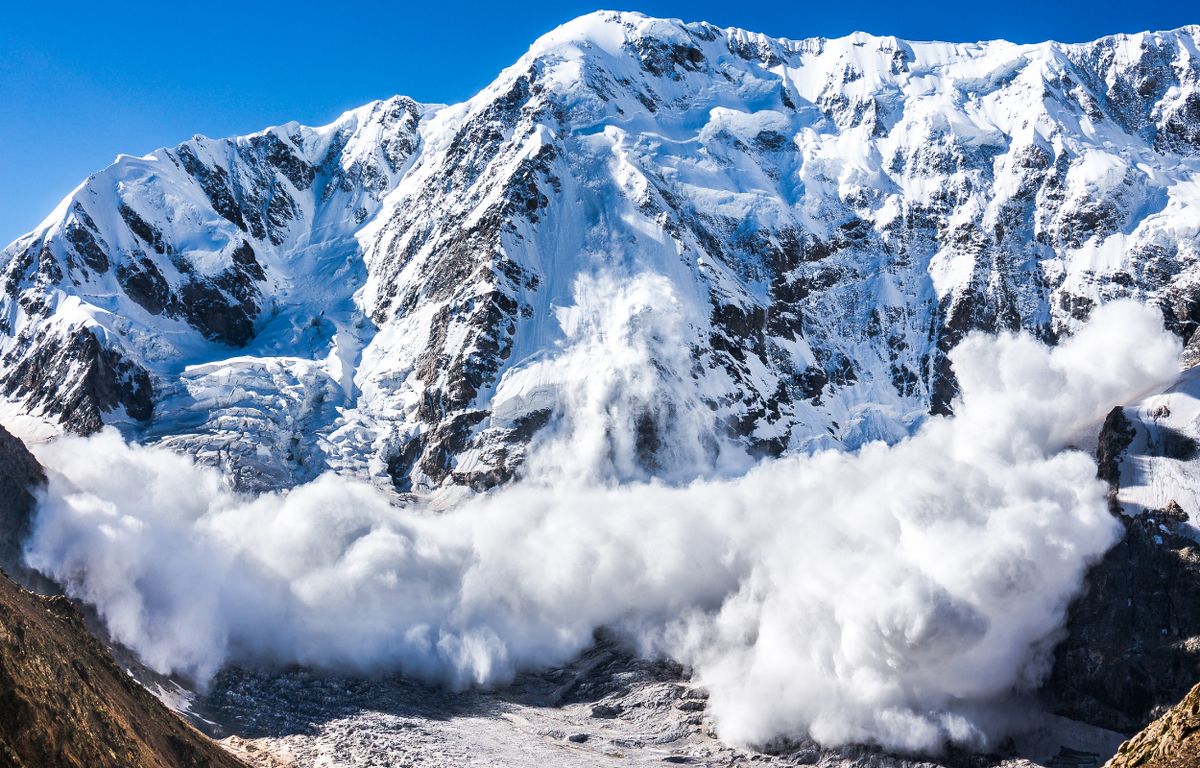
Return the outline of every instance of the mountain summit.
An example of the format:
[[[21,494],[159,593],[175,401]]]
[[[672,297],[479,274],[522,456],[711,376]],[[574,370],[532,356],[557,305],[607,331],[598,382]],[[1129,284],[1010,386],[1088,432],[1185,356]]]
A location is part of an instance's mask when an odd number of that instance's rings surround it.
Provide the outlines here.
[[[321,129],[289,124],[237,139],[194,139],[141,158],[124,156],[83,183],[38,228],[3,250],[0,303],[0,372],[10,406],[80,434],[114,423],[139,441],[161,443],[223,468],[244,489],[287,487],[332,469],[405,492],[490,488],[519,476],[532,444],[593,430],[601,474],[614,481],[659,477],[669,482],[740,470],[758,456],[901,439],[930,413],[949,413],[957,388],[945,355],[971,330],[1026,330],[1051,343],[1076,328],[1098,303],[1127,296],[1160,306],[1169,327],[1188,341],[1200,326],[1200,27],[1103,39],[1087,44],[919,43],[862,34],[795,41],[624,12],[582,16],[545,36],[479,95],[455,106],[422,105],[400,96],[356,109]]]

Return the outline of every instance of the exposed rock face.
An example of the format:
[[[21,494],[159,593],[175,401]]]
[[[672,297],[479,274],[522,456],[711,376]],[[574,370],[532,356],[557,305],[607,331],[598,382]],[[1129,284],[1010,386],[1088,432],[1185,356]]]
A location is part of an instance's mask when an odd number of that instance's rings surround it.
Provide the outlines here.
[[[1119,512],[1116,496],[1120,483],[1120,463],[1122,456],[1134,440],[1136,431],[1122,407],[1116,406],[1108,414],[1102,427],[1098,442],[1096,456],[1098,467],[1098,477],[1110,486],[1109,500],[1114,512]]]
[[[38,575],[24,567],[22,545],[30,533],[37,500],[31,491],[46,483],[45,471],[20,440],[0,426],[0,569],[15,576],[26,584],[37,581]]]
[[[133,765],[160,768],[234,768],[242,763],[190,727],[119,668],[103,645],[89,634],[81,615],[66,597],[43,598],[22,589],[0,572],[0,766],[7,768],[115,768]]]
[[[1200,764],[1200,685],[1196,685],[1176,706],[1120,747],[1119,753],[1107,763],[1105,768],[1189,768]]]
[[[1177,531],[1187,516],[1176,510],[1144,512],[1127,521],[1125,536],[1088,574],[1085,592],[1071,605],[1066,626],[1068,637],[1057,647],[1052,675],[1042,689],[1050,707],[1060,715],[1124,733],[1133,733],[1185,695],[1200,678],[1200,545]]]
[[[638,399],[622,389],[614,412],[640,425],[618,480],[702,475],[726,454],[762,455],[899,438],[927,413],[947,413],[957,390],[945,354],[970,330],[1028,330],[1049,342],[1071,332],[1099,302],[1128,295],[1161,307],[1171,328],[1189,340],[1200,326],[1195,184],[1200,29],[1107,38],[1083,45],[934,44],[868,36],[794,41],[625,13],[583,16],[546,36],[475,99],[450,107],[421,106],[401,97],[365,106],[318,130],[291,124],[229,141],[198,138],[144,158],[125,158],[88,180],[44,226],[5,249],[0,302],[0,364],[9,397],[77,432],[113,422],[224,467],[247,466],[242,485],[284,487],[331,469],[418,494],[460,484],[483,490],[518,476],[530,441],[555,424],[578,381],[608,373],[617,356],[594,355],[595,372],[552,361],[594,339],[586,313],[647,275],[662,281],[655,298],[601,312],[627,315],[659,394]],[[671,452],[688,420],[703,422],[702,452],[683,460]]]
[[[84,435],[93,433],[102,428],[105,419],[120,411],[132,418],[144,421],[151,417],[153,409],[150,377],[143,368],[126,360],[118,350],[103,347],[92,328],[72,326],[61,335],[54,334],[52,329],[42,329],[28,355],[14,361],[4,381],[3,391],[6,396],[22,399],[29,409],[59,420],[66,429]]]

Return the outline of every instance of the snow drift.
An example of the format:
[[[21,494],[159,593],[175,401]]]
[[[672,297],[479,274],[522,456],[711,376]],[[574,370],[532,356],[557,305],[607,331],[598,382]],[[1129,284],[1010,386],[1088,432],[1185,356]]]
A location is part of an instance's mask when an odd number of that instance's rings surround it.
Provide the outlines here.
[[[1051,349],[1025,335],[970,335],[951,355],[963,391],[954,418],[932,417],[905,441],[768,460],[754,467],[710,466],[693,437],[706,412],[687,388],[664,382],[655,356],[681,321],[652,280],[611,285],[608,302],[561,317],[579,339],[543,364],[567,366],[580,353],[607,355],[612,375],[577,381],[559,395],[555,425],[533,446],[535,477],[442,511],[392,505],[371,486],[329,474],[292,490],[249,497],[229,492],[217,472],[167,450],[126,444],[112,429],[90,438],[63,438],[36,450],[52,476],[27,551],[28,561],[98,608],[113,634],[155,667],[207,679],[226,661],[251,659],[402,672],[451,685],[502,684],[519,669],[561,663],[590,643],[593,629],[604,624],[626,633],[647,653],[665,653],[691,665],[712,691],[711,710],[725,739],[742,743],[807,732],[822,742],[871,741],[899,750],[938,750],[947,740],[982,747],[1005,730],[1004,700],[1035,687],[1047,670],[1055,633],[1088,562],[1106,550],[1118,535],[1091,457],[1067,446],[1073,435],[1112,407],[1175,378],[1180,347],[1154,310],[1124,301],[1103,306],[1076,336]],[[647,407],[676,413],[675,428],[657,435],[682,466],[697,464],[692,477],[644,482],[622,471],[637,442],[637,414]]]

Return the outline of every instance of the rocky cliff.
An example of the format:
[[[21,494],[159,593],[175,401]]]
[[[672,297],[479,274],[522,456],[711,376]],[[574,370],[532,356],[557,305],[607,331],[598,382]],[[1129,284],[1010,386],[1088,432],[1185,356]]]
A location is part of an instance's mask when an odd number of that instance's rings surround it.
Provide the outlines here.
[[[36,499],[33,492],[46,483],[45,471],[20,440],[12,436],[4,427],[0,426],[0,569],[15,576],[29,587],[38,582],[38,575],[25,566],[22,550],[22,544],[30,533],[36,507]]]
[[[1125,536],[1088,574],[1084,594],[1074,602],[1068,615],[1067,636],[1056,650],[1053,672],[1042,688],[1050,708],[1060,715],[1118,732],[1133,733],[1181,699],[1200,679],[1200,547],[1182,529],[1188,518],[1177,505],[1170,509],[1145,511],[1125,521]]]

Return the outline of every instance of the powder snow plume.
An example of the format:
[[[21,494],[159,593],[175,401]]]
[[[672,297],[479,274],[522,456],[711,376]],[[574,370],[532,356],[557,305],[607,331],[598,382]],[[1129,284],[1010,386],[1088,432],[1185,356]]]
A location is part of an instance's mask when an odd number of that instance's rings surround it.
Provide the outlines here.
[[[711,692],[710,709],[725,740],[745,744],[807,733],[826,745],[859,740],[901,750],[938,750],[946,741],[986,747],[1006,728],[1004,701],[1034,688],[1049,668],[1053,641],[1088,563],[1112,545],[1118,533],[1090,456],[1066,447],[1072,435],[1114,406],[1174,380],[1180,348],[1155,311],[1126,301],[1099,307],[1081,332],[1052,349],[1025,335],[969,336],[951,355],[962,390],[954,418],[931,417],[910,437],[892,446],[873,442],[856,451],[790,456],[750,466],[726,450],[685,374],[686,352],[673,342],[685,322],[663,282],[647,278],[587,287],[595,302],[581,302],[561,318],[569,343],[544,365],[569,367],[605,360],[608,374],[589,373],[558,395],[558,425],[534,445],[524,481],[442,511],[392,505],[371,486],[330,475],[292,490],[250,498],[229,492],[216,472],[166,450],[127,444],[114,432],[55,441],[35,451],[52,475],[27,551],[28,561],[98,608],[113,634],[155,668],[207,680],[228,660],[255,659],[364,669],[389,669],[454,686],[504,683],[519,669],[561,664],[590,643],[594,628],[607,625],[634,639],[646,653],[664,653],[690,665]],[[669,483],[637,475],[635,430],[647,411],[657,421]]]

